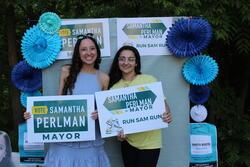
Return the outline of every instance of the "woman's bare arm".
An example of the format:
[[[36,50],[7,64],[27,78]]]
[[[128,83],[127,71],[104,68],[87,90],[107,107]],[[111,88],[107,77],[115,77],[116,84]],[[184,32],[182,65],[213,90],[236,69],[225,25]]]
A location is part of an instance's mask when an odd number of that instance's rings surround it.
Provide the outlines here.
[[[66,78],[67,78],[69,74],[70,66],[68,65],[64,65],[66,66],[63,66],[61,70],[60,81],[59,86],[58,95],[62,95],[63,93],[63,89],[65,84]]]
[[[100,72],[100,78],[102,86],[102,90],[107,90],[108,89],[109,81],[109,76],[105,73],[101,71]]]

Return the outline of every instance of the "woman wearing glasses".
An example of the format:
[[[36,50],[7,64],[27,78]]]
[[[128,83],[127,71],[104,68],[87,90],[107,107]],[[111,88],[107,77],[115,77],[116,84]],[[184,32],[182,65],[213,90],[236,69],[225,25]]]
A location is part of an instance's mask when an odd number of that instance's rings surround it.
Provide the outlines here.
[[[99,65],[101,61],[101,54],[100,49],[96,41],[91,34],[77,36],[79,37],[75,45],[71,65],[62,67],[59,90],[59,95],[74,95],[93,94],[98,91],[105,90],[108,88],[109,76],[99,70]],[[105,151],[103,147],[104,141],[100,135],[99,126],[96,120],[96,122],[96,140],[92,141],[73,142],[55,143],[50,143],[47,152],[45,159],[45,165],[48,167],[110,167],[109,161]],[[96,111],[92,113],[92,119],[95,120],[99,117]],[[30,116],[24,115],[25,119]]]
[[[142,132],[133,134],[125,135],[121,132],[118,136],[118,140],[122,141],[121,144],[121,149],[124,165],[126,167],[156,167],[161,147],[162,147],[161,130],[151,130],[153,131]],[[131,46],[123,46],[117,51],[110,69],[109,75],[110,79],[109,86],[110,89],[114,89],[143,84],[151,83],[157,81],[153,76],[149,75],[141,74],[141,66],[140,57],[139,53],[137,49]],[[163,121],[169,123],[172,121],[170,110],[166,102],[165,112],[163,110]]]

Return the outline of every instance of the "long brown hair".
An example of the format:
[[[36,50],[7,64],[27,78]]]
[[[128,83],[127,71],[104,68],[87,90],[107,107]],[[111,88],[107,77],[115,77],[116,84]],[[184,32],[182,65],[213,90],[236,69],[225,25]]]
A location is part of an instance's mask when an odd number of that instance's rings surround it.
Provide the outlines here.
[[[76,83],[77,76],[79,73],[83,65],[83,63],[80,57],[79,48],[81,41],[86,39],[90,39],[94,43],[97,50],[97,57],[94,63],[94,67],[95,69],[99,69],[99,65],[101,62],[101,52],[99,47],[96,41],[93,37],[89,36],[87,36],[83,35],[82,38],[78,39],[75,45],[73,54],[72,59],[72,61],[69,72],[69,76],[66,78],[62,93],[64,95],[68,94],[72,95],[72,90],[74,87],[75,81]]]
[[[108,89],[109,88],[110,88],[122,78],[122,73],[119,67],[118,63],[118,59],[120,55],[123,50],[129,50],[133,52],[135,56],[136,60],[137,67],[136,65],[135,69],[135,73],[137,74],[141,74],[141,66],[140,55],[138,51],[135,47],[131,46],[124,46],[120,48],[117,52],[114,58],[110,69],[109,74],[110,80]]]

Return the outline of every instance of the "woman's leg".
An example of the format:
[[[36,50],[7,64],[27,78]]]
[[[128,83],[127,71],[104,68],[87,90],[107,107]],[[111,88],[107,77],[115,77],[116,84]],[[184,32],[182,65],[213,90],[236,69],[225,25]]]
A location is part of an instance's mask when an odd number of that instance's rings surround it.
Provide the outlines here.
[[[122,155],[124,166],[125,167],[136,167],[137,154],[138,150],[134,147],[130,145],[127,141],[122,141],[121,144],[121,149]]]
[[[123,141],[122,143],[121,141],[121,148],[122,156],[124,164],[125,167],[156,167],[158,160],[160,152],[160,148],[158,149],[146,149],[142,150],[138,149],[137,148],[130,145],[127,141]]]
[[[160,149],[146,149],[142,150],[139,150],[137,156],[137,162],[136,167],[156,167],[157,165],[158,160],[160,152]]]

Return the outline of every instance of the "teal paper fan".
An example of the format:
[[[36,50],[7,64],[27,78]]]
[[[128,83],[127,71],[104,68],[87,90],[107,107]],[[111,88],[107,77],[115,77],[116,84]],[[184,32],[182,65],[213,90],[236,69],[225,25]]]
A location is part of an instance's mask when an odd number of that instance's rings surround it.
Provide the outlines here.
[[[39,28],[44,32],[48,34],[54,34],[58,32],[60,28],[61,24],[61,20],[59,16],[55,13],[51,12],[45,12],[47,13],[43,13],[40,17],[38,23]]]
[[[34,92],[21,92],[20,99],[21,104],[26,108],[27,106],[27,97],[36,96],[42,96],[42,95],[40,91],[36,91]]]
[[[199,56],[195,56],[189,59],[184,63],[183,70],[183,75],[187,82],[194,85],[204,85],[208,84],[213,81],[216,77],[218,73],[218,66],[215,60],[212,58],[208,56],[204,55],[197,55]]]
[[[21,43],[21,47],[22,55],[29,65],[35,68],[41,69],[46,68],[52,64],[56,59],[61,49],[61,39],[58,34],[54,34],[54,35],[47,34],[40,30],[37,25],[36,25],[26,31],[22,39]]]

